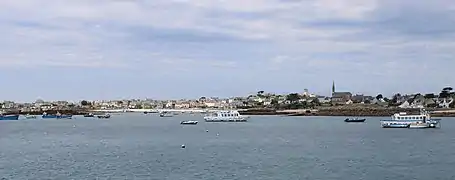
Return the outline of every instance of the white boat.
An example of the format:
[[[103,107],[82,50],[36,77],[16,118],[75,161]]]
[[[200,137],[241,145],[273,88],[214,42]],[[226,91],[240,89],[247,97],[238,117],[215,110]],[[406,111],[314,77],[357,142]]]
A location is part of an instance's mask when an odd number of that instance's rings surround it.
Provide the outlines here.
[[[440,122],[440,119],[433,119],[429,113],[423,109],[421,109],[420,114],[416,115],[414,115],[408,114],[404,112],[396,113],[395,114],[391,116],[391,119],[385,120],[381,120],[380,122],[382,127],[385,128],[410,128],[413,123],[412,128],[421,127],[421,123],[425,123],[427,127],[431,128],[435,128]]]
[[[28,119],[35,119],[38,117],[36,115],[32,115],[29,114],[25,115],[25,118]]]
[[[173,117],[172,113],[166,112],[160,112],[160,115],[158,116],[163,117]]]
[[[204,117],[204,120],[207,122],[246,122],[249,117],[248,116],[240,115],[241,114],[237,111],[234,110],[230,111],[217,111],[210,114]]]
[[[415,122],[413,123],[411,123],[408,128],[413,129],[420,129],[429,128],[430,126],[431,125],[427,123]]]

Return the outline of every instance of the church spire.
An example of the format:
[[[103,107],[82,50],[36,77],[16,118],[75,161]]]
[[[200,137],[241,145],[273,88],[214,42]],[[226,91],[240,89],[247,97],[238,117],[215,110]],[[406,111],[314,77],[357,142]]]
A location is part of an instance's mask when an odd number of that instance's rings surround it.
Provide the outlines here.
[[[335,82],[333,80],[332,89],[332,94],[336,92],[335,86]]]

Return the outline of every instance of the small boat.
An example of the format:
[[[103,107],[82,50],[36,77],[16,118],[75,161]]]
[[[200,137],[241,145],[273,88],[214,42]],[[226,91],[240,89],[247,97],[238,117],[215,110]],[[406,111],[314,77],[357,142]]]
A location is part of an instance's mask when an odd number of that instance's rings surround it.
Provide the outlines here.
[[[365,122],[366,120],[364,117],[363,119],[357,118],[347,118],[343,121],[348,122]]]
[[[85,116],[83,117],[94,117],[96,116],[92,113],[88,113],[83,115]]]
[[[186,125],[195,125],[199,122],[197,121],[181,121],[181,123],[179,124]]]
[[[159,116],[162,117],[172,117],[174,116],[170,113],[166,112],[161,112]]]
[[[29,119],[36,119],[37,117],[38,116],[28,114],[24,116],[26,117],[24,118]]]
[[[0,120],[18,120],[19,119],[19,115],[0,115]]]
[[[97,117],[101,119],[107,119],[111,117],[111,115],[109,114],[106,114],[102,115],[98,115]]]
[[[47,114],[45,111],[42,116],[43,119],[53,119],[51,118],[58,119],[72,119],[72,115],[70,115],[60,114],[58,111],[57,114],[53,115],[51,114]]]

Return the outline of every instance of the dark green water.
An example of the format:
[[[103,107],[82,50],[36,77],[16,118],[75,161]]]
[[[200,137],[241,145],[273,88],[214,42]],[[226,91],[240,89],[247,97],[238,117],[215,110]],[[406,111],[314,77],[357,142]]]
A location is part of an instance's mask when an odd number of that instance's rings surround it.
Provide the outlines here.
[[[71,120],[40,120],[4,121],[0,122],[0,178],[11,180],[24,179],[105,179],[212,180],[228,179],[257,180],[324,180],[337,179],[352,180],[356,179],[373,180],[408,180],[412,179],[437,180],[455,179],[455,118],[443,118],[441,129],[382,129],[379,125],[379,118],[368,118],[366,123],[348,124],[343,122],[343,117],[299,117],[255,116],[245,123],[204,123],[201,116],[186,115],[169,118],[160,118],[155,115],[131,114],[115,115],[109,120],[92,119],[77,117]],[[178,124],[182,120],[198,120],[199,124],[195,126]],[[180,148],[182,144],[186,145],[185,149]]]

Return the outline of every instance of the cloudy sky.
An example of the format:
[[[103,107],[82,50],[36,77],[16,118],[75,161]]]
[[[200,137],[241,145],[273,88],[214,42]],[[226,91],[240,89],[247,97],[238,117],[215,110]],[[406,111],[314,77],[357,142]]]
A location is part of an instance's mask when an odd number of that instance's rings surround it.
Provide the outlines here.
[[[0,99],[27,101],[41,98],[50,100],[61,99],[77,100],[84,99],[141,98],[193,98],[203,96],[229,96],[244,95],[261,90],[279,93],[301,92],[305,89],[324,95],[329,95],[333,79],[337,85],[337,90],[373,94],[380,92],[388,95],[396,92],[409,93],[418,92],[437,92],[444,86],[455,85],[455,38],[455,1],[451,0],[249,0],[33,0],[1,0],[0,5],[0,80],[2,84]]]

